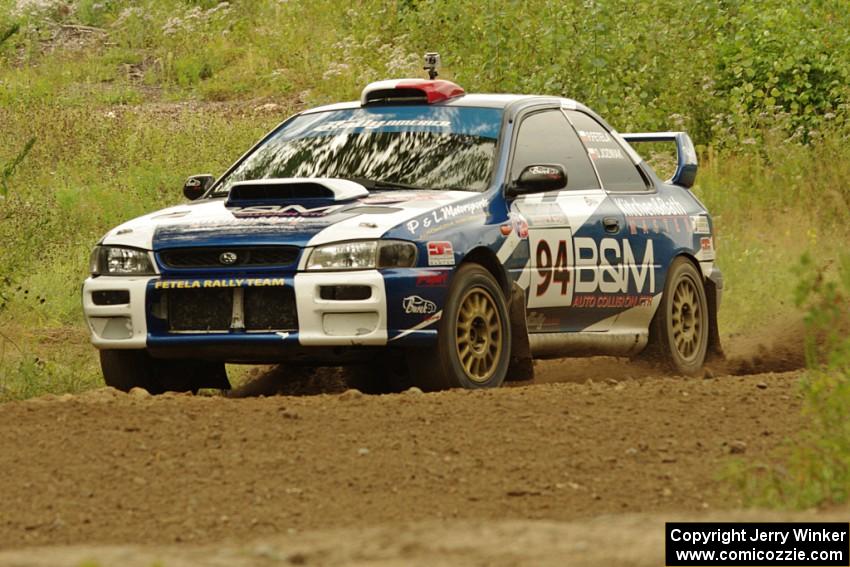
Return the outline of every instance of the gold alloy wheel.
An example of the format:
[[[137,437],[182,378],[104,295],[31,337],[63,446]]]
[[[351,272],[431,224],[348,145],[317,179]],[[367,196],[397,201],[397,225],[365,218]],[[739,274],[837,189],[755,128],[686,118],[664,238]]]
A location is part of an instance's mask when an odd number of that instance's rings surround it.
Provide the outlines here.
[[[474,287],[466,292],[461,301],[457,317],[457,330],[456,347],[459,360],[469,379],[477,383],[484,383],[494,375],[500,359],[502,350],[502,321],[494,299],[490,293],[481,287]]]
[[[673,334],[673,341],[679,354],[686,360],[691,361],[698,355],[703,331],[703,317],[696,284],[690,277],[684,277],[678,283],[673,293],[671,323]]]

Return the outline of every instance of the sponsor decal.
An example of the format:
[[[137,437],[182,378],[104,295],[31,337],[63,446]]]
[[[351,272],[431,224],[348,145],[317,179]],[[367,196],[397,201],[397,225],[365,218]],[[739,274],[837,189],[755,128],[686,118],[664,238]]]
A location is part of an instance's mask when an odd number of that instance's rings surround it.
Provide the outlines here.
[[[534,264],[531,286],[529,290],[529,307],[588,306],[585,302],[577,304],[578,294],[618,294],[631,297],[630,289],[635,289],[638,295],[655,293],[655,273],[653,241],[647,238],[643,258],[637,258],[628,239],[604,238],[599,241],[588,237],[573,237],[569,229],[549,229],[533,230],[530,237]],[[617,305],[604,305],[611,308]]]
[[[611,138],[606,132],[602,131],[593,131],[579,130],[578,133],[582,141],[592,143],[611,143]]]
[[[512,213],[511,218],[512,223],[518,237],[522,239],[526,239],[529,234],[529,225],[525,218],[520,214],[516,213]]]
[[[687,211],[674,197],[664,198],[660,197],[642,198],[637,198],[633,197],[630,199],[618,198],[614,198],[615,203],[623,212],[628,217],[654,217],[687,216]]]
[[[578,237],[573,239],[577,277],[575,287],[576,293],[590,293],[598,291],[604,293],[624,293],[628,291],[630,283],[634,285],[638,292],[655,293],[654,253],[652,240],[647,239],[643,258],[637,260],[628,239],[603,238],[598,246],[593,238]]]
[[[451,126],[451,122],[443,120],[411,119],[413,120],[386,120],[364,119],[350,119],[346,120],[329,121],[319,125],[312,130],[315,132],[327,132],[341,130],[362,128],[368,130],[393,127],[424,127],[447,128]]]
[[[700,237],[700,248],[697,254],[697,258],[701,261],[709,260],[713,260],[715,258],[715,254],[713,238],[709,236],[710,237]]]
[[[345,207],[347,205],[332,205],[313,208],[309,208],[296,204],[289,205],[270,205],[229,208],[232,214],[238,218],[265,217],[323,217],[331,214]]]
[[[573,301],[572,307],[591,308],[611,308],[624,309],[638,307],[651,307],[653,296],[645,294],[634,295],[626,294],[601,295],[583,294],[576,294]]]
[[[430,241],[426,243],[428,255],[428,266],[451,266],[455,264],[455,260],[452,243],[448,241]]]
[[[421,273],[417,276],[416,283],[416,287],[445,287],[448,282],[448,271],[441,271],[439,272],[425,272]]]
[[[477,200],[456,205],[447,205],[434,210],[423,216],[407,222],[406,227],[411,234],[415,234],[420,228],[427,229],[431,227],[447,228],[442,225],[448,221],[461,218],[465,222],[472,219],[476,214],[480,213],[486,208],[488,203],[487,199],[482,198]]]
[[[187,280],[159,280],[154,283],[154,289],[190,289],[213,288],[254,287],[284,286],[285,282],[284,278],[229,278],[225,279],[209,279]]]
[[[683,205],[673,197],[665,198],[658,197],[644,198],[637,198],[633,197],[630,199],[614,198],[615,203],[625,214],[631,235],[638,234],[639,229],[645,234],[651,232],[659,233],[663,231],[679,233],[688,229],[687,212]]]
[[[410,314],[432,314],[436,313],[436,304],[417,295],[413,295],[404,298],[402,303],[405,313]]]
[[[529,329],[542,330],[546,328],[558,328],[561,326],[561,322],[559,318],[550,317],[539,311],[530,311],[527,317],[527,325]]]
[[[560,171],[556,168],[540,165],[529,167],[529,173],[533,175],[550,176],[554,176],[556,177],[560,175]]]
[[[625,156],[619,148],[606,148],[602,147],[598,148],[592,147],[588,147],[587,152],[590,158],[594,161],[602,159],[625,159]]]
[[[567,226],[569,222],[560,205],[556,202],[551,202],[533,203],[523,202],[518,203],[521,207],[523,217],[532,227],[545,226]]]

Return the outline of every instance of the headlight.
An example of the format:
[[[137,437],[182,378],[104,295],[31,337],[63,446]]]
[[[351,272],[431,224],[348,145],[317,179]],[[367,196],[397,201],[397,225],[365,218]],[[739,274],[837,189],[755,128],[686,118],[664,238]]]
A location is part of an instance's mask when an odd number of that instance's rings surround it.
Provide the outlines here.
[[[331,244],[318,247],[313,250],[307,264],[307,270],[346,270],[412,267],[416,264],[416,246],[412,243],[392,240],[382,241],[354,241]]]
[[[147,251],[130,248],[110,246],[96,246],[90,257],[90,270],[93,275],[153,275],[155,272]]]

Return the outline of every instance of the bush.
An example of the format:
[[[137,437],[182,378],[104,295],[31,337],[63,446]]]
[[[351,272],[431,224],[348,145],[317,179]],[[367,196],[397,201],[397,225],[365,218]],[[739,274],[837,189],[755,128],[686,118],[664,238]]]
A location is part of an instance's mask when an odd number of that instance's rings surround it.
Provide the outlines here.
[[[835,270],[828,272],[805,255],[797,271],[800,281],[797,290],[797,304],[806,309],[806,346],[809,369],[800,387],[804,398],[804,413],[808,420],[808,427],[795,438],[786,456],[774,464],[743,468],[738,474],[738,480],[749,503],[760,505],[806,507],[845,503],[850,500],[850,377],[850,314],[850,255],[842,256]]]

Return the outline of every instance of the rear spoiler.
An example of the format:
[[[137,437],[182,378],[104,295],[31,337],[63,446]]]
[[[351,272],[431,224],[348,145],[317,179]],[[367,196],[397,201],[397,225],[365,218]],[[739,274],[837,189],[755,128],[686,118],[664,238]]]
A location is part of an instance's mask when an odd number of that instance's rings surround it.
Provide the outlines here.
[[[657,133],[626,133],[621,135],[629,144],[649,142],[675,142],[677,150],[677,168],[673,176],[668,182],[689,189],[694,185],[698,167],[698,161],[692,140],[686,132],[659,132]]]

